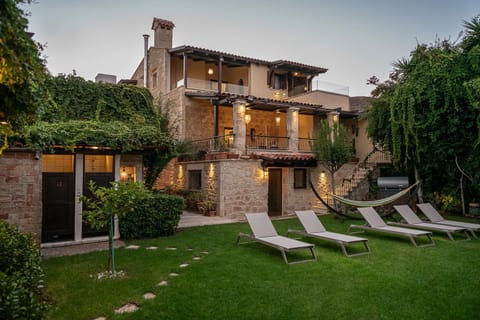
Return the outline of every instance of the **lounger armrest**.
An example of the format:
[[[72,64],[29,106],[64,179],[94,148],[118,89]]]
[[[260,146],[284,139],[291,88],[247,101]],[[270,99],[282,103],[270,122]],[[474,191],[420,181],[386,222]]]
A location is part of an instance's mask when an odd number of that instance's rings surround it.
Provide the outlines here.
[[[353,234],[364,233],[366,229],[370,229],[370,226],[368,224],[360,225],[353,224],[351,225],[350,225],[347,231],[348,234]],[[351,231],[352,227],[354,229],[360,229],[360,231]]]
[[[240,238],[242,237],[247,238],[251,240],[253,240],[256,238],[253,235],[253,234],[242,233],[240,232],[237,237],[236,242],[237,245],[242,244],[249,243],[249,241],[241,242],[240,243]]]
[[[304,230],[290,229],[288,229],[287,234],[287,236],[291,233],[297,234],[302,236],[306,236],[307,234],[308,233]]]

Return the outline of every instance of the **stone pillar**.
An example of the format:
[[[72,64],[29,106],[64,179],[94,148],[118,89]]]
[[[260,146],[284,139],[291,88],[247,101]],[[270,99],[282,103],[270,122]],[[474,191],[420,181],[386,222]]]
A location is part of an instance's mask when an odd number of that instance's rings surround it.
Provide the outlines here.
[[[294,107],[290,107],[287,111],[287,124],[286,122],[287,128],[287,136],[289,139],[288,143],[289,145],[289,150],[293,152],[298,152],[298,125],[299,127],[298,118],[298,114],[299,108]]]
[[[236,151],[241,152],[245,151],[246,132],[245,113],[245,109],[246,101],[242,100],[236,100],[233,104],[233,124],[234,142],[233,146]]]

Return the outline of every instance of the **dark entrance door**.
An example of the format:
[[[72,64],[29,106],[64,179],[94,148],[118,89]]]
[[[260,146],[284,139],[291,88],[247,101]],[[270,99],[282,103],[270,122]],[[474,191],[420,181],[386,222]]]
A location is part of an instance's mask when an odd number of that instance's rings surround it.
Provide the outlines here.
[[[114,173],[85,173],[84,178],[84,187],[83,194],[89,197],[93,197],[93,196],[89,189],[89,181],[94,181],[97,187],[109,187],[111,186],[110,182],[114,181]],[[82,227],[82,237],[91,237],[108,235],[108,227],[98,230],[90,227],[87,223],[83,222]],[[88,209],[84,207],[83,210]]]
[[[75,202],[74,193],[75,181],[73,173],[43,173],[42,180],[42,185],[43,214],[42,221],[42,242],[48,242],[74,240],[74,218]]]
[[[268,172],[269,181],[268,182],[268,216],[278,216],[282,214],[282,169],[269,169]]]

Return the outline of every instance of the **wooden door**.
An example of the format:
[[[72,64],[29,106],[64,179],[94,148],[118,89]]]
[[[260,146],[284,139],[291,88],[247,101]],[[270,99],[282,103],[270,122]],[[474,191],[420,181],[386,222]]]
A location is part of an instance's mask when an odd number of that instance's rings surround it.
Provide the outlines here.
[[[94,181],[97,187],[109,187],[111,186],[110,182],[114,181],[114,173],[85,173],[84,177],[83,194],[88,197],[93,197],[93,196],[89,189],[89,181]],[[82,227],[82,237],[91,237],[108,235],[108,227],[103,228],[99,230],[90,227],[87,223],[83,222]],[[84,207],[84,210],[88,209]]]
[[[74,196],[75,181],[73,173],[43,173],[42,180],[42,199],[43,203],[42,226],[42,242],[49,242],[73,240],[74,236],[74,226],[75,194]]]
[[[268,216],[280,216],[282,213],[282,169],[269,169],[268,172],[269,181],[268,182]]]

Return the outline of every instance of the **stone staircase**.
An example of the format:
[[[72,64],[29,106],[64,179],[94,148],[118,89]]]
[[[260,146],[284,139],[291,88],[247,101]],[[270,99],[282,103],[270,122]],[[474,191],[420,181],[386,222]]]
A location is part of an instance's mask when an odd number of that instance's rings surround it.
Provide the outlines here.
[[[357,163],[349,162],[342,166],[335,174],[335,194],[347,198],[351,198],[354,193],[366,194],[368,191],[368,184],[366,180],[370,172],[371,172],[380,164],[384,164],[391,163],[391,158],[390,154],[375,147],[365,158],[364,160]],[[312,207],[318,213],[327,213],[327,208],[321,203]],[[326,199],[329,205],[333,206],[333,199],[330,197]],[[362,185],[365,190],[358,190]]]

